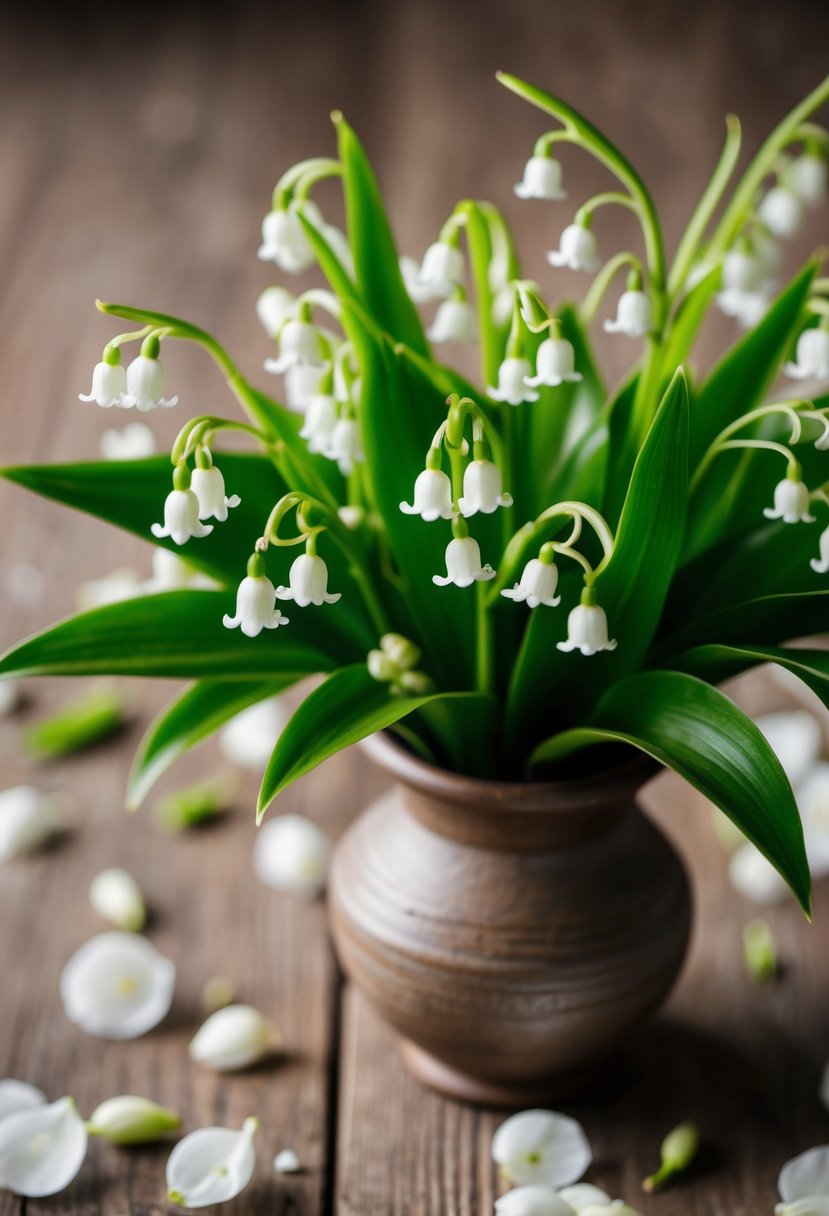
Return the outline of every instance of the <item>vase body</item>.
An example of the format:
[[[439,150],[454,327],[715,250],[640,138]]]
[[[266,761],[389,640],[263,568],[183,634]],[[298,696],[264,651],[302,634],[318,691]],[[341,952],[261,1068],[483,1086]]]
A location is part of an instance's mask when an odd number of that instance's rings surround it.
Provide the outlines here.
[[[395,788],[361,814],[338,844],[333,861],[329,896],[333,935],[344,970],[387,1021],[401,1033],[407,1066],[424,1082],[464,1100],[519,1106],[569,1095],[590,1081],[613,1048],[665,999],[681,968],[690,932],[691,904],[687,873],[672,846],[636,805],[635,792],[657,770],[642,760],[583,780],[555,783],[496,783],[450,774],[418,760],[387,736],[377,735],[363,745],[369,757],[396,778]]]

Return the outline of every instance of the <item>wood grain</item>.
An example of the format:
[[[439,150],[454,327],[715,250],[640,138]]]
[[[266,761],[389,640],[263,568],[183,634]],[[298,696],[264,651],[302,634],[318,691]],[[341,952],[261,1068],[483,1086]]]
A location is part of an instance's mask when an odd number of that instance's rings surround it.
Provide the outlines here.
[[[295,160],[332,150],[328,110],[342,107],[375,159],[403,249],[421,252],[459,196],[489,197],[507,207],[529,265],[538,266],[570,212],[514,203],[509,191],[542,124],[534,113],[496,89],[492,72],[501,66],[545,84],[585,110],[631,153],[652,186],[674,240],[719,149],[726,110],[742,114],[749,147],[822,75],[829,20],[824,6],[799,4],[721,2],[553,5],[535,0],[444,2],[259,5],[243,0],[214,17],[202,5],[145,12],[31,6],[8,14],[0,47],[0,369],[0,460],[71,459],[95,453],[102,428],[126,421],[75,400],[112,328],[91,307],[96,295],[180,312],[217,331],[252,375],[268,349],[253,317],[253,299],[272,277],[255,259],[258,225],[276,175]],[[403,1073],[391,1035],[351,992],[341,1005],[321,907],[296,904],[250,882],[254,782],[246,783],[226,824],[168,844],[147,814],[127,820],[120,810],[126,771],[141,726],[170,689],[135,689],[134,726],[117,743],[60,764],[31,768],[19,748],[19,726],[72,696],[74,683],[31,683],[24,716],[0,723],[0,785],[26,780],[73,795],[75,831],[59,849],[3,868],[0,878],[0,1072],[76,1095],[83,1108],[130,1088],[180,1107],[187,1127],[259,1113],[263,1123],[258,1175],[233,1212],[470,1215],[489,1212],[496,1189],[488,1148],[498,1115],[461,1108],[425,1092]],[[751,1216],[771,1209],[778,1165],[792,1153],[829,1138],[829,1118],[814,1099],[818,1073],[829,1042],[824,890],[812,930],[789,904],[771,916],[788,970],[779,986],[758,991],[741,969],[740,929],[753,910],[731,893],[700,801],[669,778],[653,788],[649,801],[692,863],[700,911],[692,959],[666,1016],[630,1046],[611,1085],[575,1108],[596,1147],[595,1179],[649,1212],[681,1216]],[[155,912],[150,935],[178,962],[180,977],[174,1015],[159,1031],[127,1047],[87,1039],[65,1021],[57,997],[57,976],[72,950],[98,928],[85,891],[98,868],[126,863],[144,885]],[[149,547],[0,484],[0,535],[3,644],[72,610],[78,582],[125,564],[149,573]],[[242,997],[270,1012],[283,1029],[291,1054],[275,1067],[219,1081],[188,1062],[184,1047],[198,1019],[199,988],[215,972],[231,973]],[[77,1184],[57,1199],[26,1204],[0,1193],[0,1216],[162,1216],[164,1150],[127,1153],[96,1144]],[[335,760],[296,788],[283,809],[303,809],[336,834],[381,787],[357,755]],[[701,1172],[664,1199],[638,1199],[638,1185],[666,1128],[689,1113],[699,1118],[714,1145]],[[167,443],[186,413],[231,407],[220,382],[196,351],[176,350],[164,361],[181,410],[151,421]],[[602,175],[571,150],[564,167],[574,201],[605,184]],[[596,224],[603,251],[633,237],[626,217],[605,213]],[[274,1179],[269,1159],[290,1143],[308,1167],[297,1179]],[[209,746],[167,782],[183,781],[219,763]],[[602,346],[612,380],[630,355],[621,339]],[[703,359],[731,331],[714,324],[706,334]],[[561,277],[561,289],[583,291],[583,282]]]

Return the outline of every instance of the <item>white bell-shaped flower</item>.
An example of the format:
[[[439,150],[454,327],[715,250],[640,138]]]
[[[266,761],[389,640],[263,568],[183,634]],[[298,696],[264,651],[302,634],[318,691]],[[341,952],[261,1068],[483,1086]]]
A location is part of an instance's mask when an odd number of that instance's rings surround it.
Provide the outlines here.
[[[503,589],[501,595],[517,602],[525,602],[529,608],[533,609],[540,605],[553,607],[559,605],[561,597],[555,594],[558,580],[558,569],[553,561],[533,558],[526,563],[519,582],[511,589]]]
[[[416,478],[414,489],[414,500],[412,504],[400,502],[400,510],[407,515],[418,515],[428,523],[440,518],[450,520],[454,515],[451,481],[447,474],[439,468],[426,467]]]
[[[276,597],[281,600],[294,600],[299,607],[336,603],[341,597],[341,593],[330,594],[327,589],[328,571],[325,561],[314,553],[307,552],[297,557],[292,564],[289,573],[289,587],[280,585],[276,589]]]
[[[819,558],[814,558],[810,560],[810,565],[813,571],[823,574],[829,572],[829,526],[821,534],[819,541]]]
[[[106,357],[96,365],[93,371],[92,384],[89,394],[79,394],[79,400],[87,402],[94,401],[102,407],[122,406],[127,395],[127,381],[126,372],[120,362],[120,356],[116,350],[115,355],[118,361],[114,363],[108,362]]]
[[[226,496],[223,474],[215,465],[200,467],[197,457],[197,467],[193,470],[191,478],[191,489],[198,499],[198,514],[200,520],[214,518],[221,522],[226,521],[229,509],[234,508],[242,502],[238,495]]]
[[[549,263],[555,267],[565,267],[578,271],[593,272],[598,268],[599,262],[596,238],[590,229],[580,224],[571,224],[564,229],[560,238],[559,249],[546,252],[546,257]]]
[[[427,331],[427,337],[434,343],[454,342],[466,343],[475,341],[475,322],[472,308],[466,299],[456,299],[450,298],[442,301],[437,310],[431,325]]]
[[[54,1103],[17,1111],[0,1122],[0,1187],[27,1198],[38,1198],[55,1194],[63,1190],[73,1181],[85,1159],[88,1140],[86,1128],[72,1098],[66,1097]]]
[[[336,461],[342,475],[347,476],[351,474],[355,465],[365,462],[365,457],[359,425],[355,419],[345,417],[338,420],[332,432],[328,454],[331,459]]]
[[[19,707],[22,697],[22,693],[20,681],[7,679],[0,680],[0,717],[6,716],[12,713]]]
[[[829,182],[829,166],[824,156],[809,152],[805,152],[794,160],[788,167],[785,174],[786,185],[808,206],[817,206],[825,199]]]
[[[409,255],[401,255],[399,259],[399,267],[406,291],[414,303],[421,304],[429,302],[436,297],[431,288],[421,283],[420,276],[420,264],[417,259]]]
[[[118,1040],[138,1037],[156,1026],[167,1015],[172,1002],[176,971],[174,964],[158,952],[148,940],[136,934],[114,931],[98,935],[87,942],[72,956],[61,974],[60,989],[65,1012],[69,1020],[91,1035]]]
[[[750,248],[738,246],[728,251],[723,259],[722,272],[722,285],[723,291],[753,292],[760,288],[766,276],[765,268],[760,258]]]
[[[267,288],[257,299],[256,308],[256,314],[266,333],[269,337],[275,340],[285,324],[294,314],[296,307],[296,300],[293,294],[284,287],[276,285]]]
[[[736,849],[729,860],[729,878],[734,888],[742,895],[760,905],[770,906],[786,900],[790,890],[785,881],[774,867],[754,845],[747,841]]]
[[[62,818],[59,800],[53,796],[44,794],[30,786],[16,786],[0,792],[0,862],[37,850],[62,829]]]
[[[771,296],[773,271],[768,260],[778,252],[776,244],[759,232],[750,247],[744,241],[727,252],[722,263],[722,288],[717,297],[717,305],[725,315],[733,317],[745,328],[750,328],[757,324],[767,310]]]
[[[295,1151],[291,1149],[283,1149],[278,1152],[273,1163],[275,1171],[280,1174],[287,1174],[299,1172],[302,1168],[300,1160]]]
[[[798,478],[787,477],[777,484],[774,494],[774,506],[763,510],[764,517],[771,520],[782,519],[786,524],[807,523],[814,522],[815,518],[809,511],[809,491],[806,485]]]
[[[652,298],[643,290],[626,290],[619,299],[616,318],[604,320],[604,330],[608,333],[621,333],[636,340],[644,337],[651,331],[653,320]]]
[[[538,401],[539,395],[531,386],[532,365],[527,358],[507,356],[500,365],[498,371],[498,385],[488,387],[487,393],[493,400],[517,406],[525,402]]]
[[[500,468],[492,461],[488,459],[474,458],[465,468],[463,482],[463,494],[459,500],[459,507],[463,517],[470,517],[478,513],[491,514],[501,507],[508,507],[512,505],[512,498],[510,494],[502,492],[502,481]]]
[[[159,539],[169,537],[178,545],[183,545],[192,538],[203,538],[211,533],[214,526],[201,523],[199,519],[199,499],[190,487],[183,489],[173,489],[166,498],[164,509],[164,524],[153,523],[151,529],[152,535]]]
[[[565,1115],[544,1110],[528,1110],[512,1116],[499,1126],[492,1140],[492,1157],[508,1180],[518,1185],[538,1185],[557,1189],[578,1181],[592,1162],[592,1152],[580,1123]]]
[[[219,733],[219,745],[223,753],[232,763],[260,774],[270,757],[277,739],[289,719],[281,698],[276,697],[264,700],[243,710],[229,721]]]
[[[515,185],[514,192],[521,199],[537,199],[549,201],[559,201],[566,198],[567,194],[562,187],[562,172],[560,163],[554,157],[533,155],[525,164],[522,181]]]
[[[8,1116],[24,1110],[28,1110],[45,1104],[47,1100],[43,1092],[30,1084],[13,1079],[2,1079],[0,1083],[0,1122]]]
[[[801,380],[811,379],[822,381],[829,380],[829,329],[812,327],[805,330],[799,336],[796,347],[796,362],[787,362],[784,367],[785,374],[791,378]]]
[[[161,407],[173,407],[177,402],[179,397],[164,398],[165,380],[164,369],[158,357],[153,357],[144,353],[147,346],[145,342],[140,354],[129,364],[126,371],[127,391],[122,401],[123,406],[135,406],[139,411],[146,412]]]
[[[750,329],[755,327],[765,316],[771,303],[772,295],[771,289],[765,285],[756,291],[739,291],[735,290],[719,293],[716,298],[719,309],[726,315],[734,318],[743,329]]]
[[[490,565],[482,565],[479,546],[476,540],[469,536],[453,537],[447,546],[445,556],[447,571],[445,576],[433,575],[433,582],[439,586],[453,585],[464,588],[470,586],[473,582],[490,580],[495,577],[495,572]]]
[[[246,1068],[263,1059],[282,1045],[282,1037],[277,1027],[256,1009],[248,1005],[234,1004],[218,1010],[206,1019],[190,1043],[188,1051],[191,1059],[220,1071],[233,1071]]]
[[[324,833],[308,819],[295,814],[284,814],[273,818],[259,829],[254,846],[254,869],[258,878],[267,886],[312,899],[322,893],[326,885],[331,846]]]
[[[134,460],[147,458],[155,454],[157,447],[155,436],[152,430],[142,422],[135,421],[120,429],[109,428],[102,432],[99,442],[101,454],[106,460]]]
[[[183,1138],[173,1149],[166,1166],[167,1199],[184,1208],[202,1208],[229,1201],[237,1196],[250,1182],[255,1166],[254,1139],[259,1127],[257,1118],[247,1118],[239,1132],[224,1128],[214,1127],[200,1129]]]
[[[282,270],[290,274],[299,274],[312,266],[315,260],[315,256],[297,214],[292,210],[278,208],[269,212],[262,221],[262,242],[256,256],[261,260],[273,262]]]
[[[612,1200],[608,1194],[592,1184],[578,1183],[571,1186],[561,1188],[559,1192],[560,1197],[567,1202],[576,1213],[581,1213],[592,1206],[602,1206],[611,1204]]]
[[[89,892],[90,903],[99,916],[109,921],[119,929],[126,932],[140,932],[146,923],[146,908],[142,893],[135,879],[126,870],[115,867],[100,871],[92,881]]]
[[[158,592],[191,589],[211,590],[219,587],[216,582],[200,571],[174,551],[156,547],[152,555],[152,576],[142,584],[143,592],[150,594]]]
[[[757,212],[760,219],[773,236],[784,239],[794,237],[801,227],[803,215],[803,205],[797,193],[783,185],[777,185],[768,191],[759,204]]]
[[[316,365],[295,363],[287,369],[283,381],[286,407],[294,413],[304,413],[308,408],[315,397],[323,393],[323,387],[328,374],[328,368],[324,365]]]
[[[121,1146],[153,1143],[178,1130],[181,1124],[180,1115],[149,1100],[135,1095],[122,1095],[105,1101],[99,1105],[90,1117],[88,1128],[89,1134]]]
[[[225,614],[222,621],[226,628],[241,628],[242,633],[249,637],[256,637],[265,629],[275,629],[290,622],[275,606],[276,598],[276,589],[265,573],[265,562],[261,554],[256,553],[249,559],[246,576],[239,585],[237,592],[235,615]]]
[[[525,378],[528,384],[535,387],[540,386],[556,387],[565,382],[580,382],[583,376],[575,370],[575,353],[572,345],[567,339],[552,337],[543,340],[538,349],[536,359],[536,375]]]
[[[95,579],[84,581],[77,589],[76,600],[79,610],[86,611],[139,596],[145,592],[145,585],[138,571],[125,567],[120,567],[107,574]]]
[[[568,617],[568,636],[566,640],[558,643],[558,649],[565,652],[570,652],[577,649],[585,656],[591,656],[602,651],[611,651],[616,649],[617,641],[608,639],[608,625],[605,612],[595,601],[595,593],[592,588],[585,588],[582,594],[581,603],[572,610]]]
[[[265,370],[275,374],[282,374],[290,367],[296,364],[309,365],[319,367],[325,365],[324,351],[321,337],[315,325],[310,321],[299,319],[291,319],[286,321],[280,333],[278,357],[265,360]]]
[[[337,407],[335,399],[332,395],[323,393],[314,397],[308,405],[302,427],[299,433],[301,438],[306,439],[309,452],[317,454],[327,454],[330,448],[332,435],[337,422]]]
[[[782,1202],[775,1209],[776,1216],[825,1216],[829,1211],[829,1144],[810,1149],[784,1164],[778,1178],[778,1188]]]
[[[494,1208],[496,1216],[573,1216],[575,1210],[556,1191],[547,1186],[529,1185],[512,1189],[495,1201]]]
[[[446,297],[463,281],[465,267],[463,255],[459,248],[444,241],[439,240],[428,247],[418,273],[418,283],[421,289],[428,291],[434,297]]]

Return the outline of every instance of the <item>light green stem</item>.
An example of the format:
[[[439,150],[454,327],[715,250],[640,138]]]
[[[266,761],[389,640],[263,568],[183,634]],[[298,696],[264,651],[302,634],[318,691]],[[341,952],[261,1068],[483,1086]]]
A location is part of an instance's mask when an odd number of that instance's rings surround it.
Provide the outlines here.
[[[701,241],[737,163],[741,144],[741,127],[738,117],[729,114],[726,119],[727,131],[724,147],[714,172],[680,240],[671,268],[668,281],[668,289],[671,296],[676,297],[683,289],[689,272],[697,256]]]

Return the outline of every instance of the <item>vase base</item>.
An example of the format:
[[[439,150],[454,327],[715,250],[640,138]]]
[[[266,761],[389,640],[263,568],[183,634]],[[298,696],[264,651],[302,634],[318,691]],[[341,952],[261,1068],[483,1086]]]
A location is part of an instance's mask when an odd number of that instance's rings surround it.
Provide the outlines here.
[[[419,1082],[449,1098],[477,1105],[517,1109],[525,1109],[536,1104],[562,1101],[592,1087],[611,1070],[612,1060],[607,1057],[597,1062],[566,1073],[514,1083],[491,1081],[472,1076],[452,1067],[418,1046],[410,1040],[401,1038],[400,1049],[405,1067]]]

